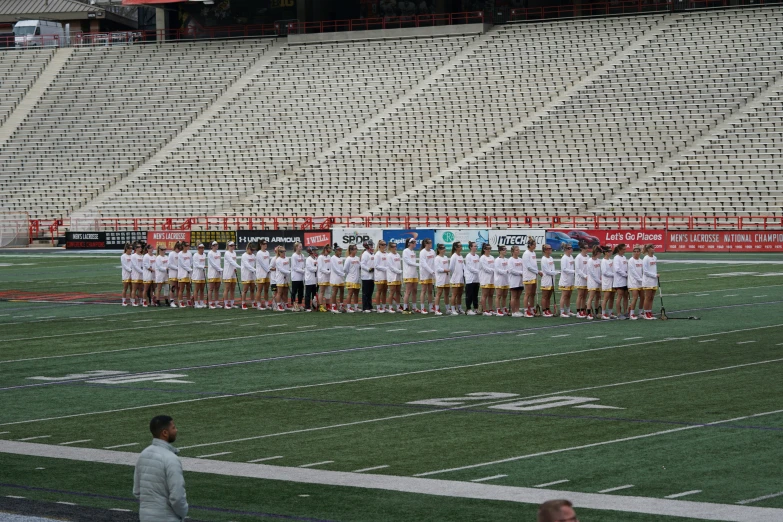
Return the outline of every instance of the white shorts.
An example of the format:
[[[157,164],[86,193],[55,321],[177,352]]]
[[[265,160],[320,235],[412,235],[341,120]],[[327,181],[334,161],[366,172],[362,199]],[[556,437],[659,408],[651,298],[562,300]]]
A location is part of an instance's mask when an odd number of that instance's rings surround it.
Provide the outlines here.
[[[169,269],[168,272],[168,276],[170,281],[176,281],[178,278],[178,269]]]
[[[236,272],[237,271],[233,270],[228,271],[224,269],[223,273],[222,274],[222,278],[224,282],[236,282]]]
[[[643,285],[642,288],[655,288],[657,289],[658,284],[658,280],[653,278],[645,277],[644,276],[642,281]]]
[[[613,278],[602,278],[602,290],[605,291],[613,291]]]
[[[191,273],[183,269],[179,269],[178,271],[177,278],[179,280],[187,279],[191,279]]]
[[[144,269],[143,274],[143,282],[146,283],[152,283],[154,280],[155,275],[152,271]]]
[[[163,284],[168,282],[168,276],[167,272],[156,271],[155,276],[155,282]]]
[[[600,285],[596,284],[591,278],[588,278],[588,282],[587,286],[588,290],[592,291],[601,289]]]
[[[143,281],[143,275],[141,272],[133,271],[131,273],[131,280],[134,282],[139,282]]]
[[[194,268],[192,273],[191,276],[192,282],[197,283],[202,283],[206,282],[205,269]]]
[[[130,281],[132,278],[132,274],[130,271],[122,270],[122,280],[123,282]]]
[[[247,270],[241,270],[241,279],[243,284],[255,283],[256,277],[255,273],[251,271]]]
[[[583,288],[588,286],[588,278],[585,278],[577,276],[575,278],[574,286],[578,288],[583,286]]]
[[[629,279],[628,282],[628,289],[631,290],[640,290],[642,287],[642,281],[640,280],[635,280]]]

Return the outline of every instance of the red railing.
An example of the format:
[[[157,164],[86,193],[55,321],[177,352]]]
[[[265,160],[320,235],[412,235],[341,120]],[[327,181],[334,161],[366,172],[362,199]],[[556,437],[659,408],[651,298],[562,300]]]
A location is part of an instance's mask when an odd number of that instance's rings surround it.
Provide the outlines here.
[[[483,23],[485,18],[482,10],[472,12],[412,15],[408,16],[383,17],[360,19],[307,22],[289,22],[288,27],[289,34],[301,34],[348,31],[418,27],[425,27],[474,23]]]
[[[509,21],[518,21],[599,16],[678,11],[727,7],[757,6],[765,4],[765,0],[670,0],[661,2],[657,0],[620,0],[613,2],[601,2],[597,3],[545,6],[511,9],[509,13]],[[780,3],[780,0],[766,1],[767,4]]]

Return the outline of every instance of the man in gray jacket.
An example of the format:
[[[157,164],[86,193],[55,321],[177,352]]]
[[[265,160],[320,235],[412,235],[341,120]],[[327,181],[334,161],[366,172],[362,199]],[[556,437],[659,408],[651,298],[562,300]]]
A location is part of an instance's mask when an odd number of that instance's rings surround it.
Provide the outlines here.
[[[142,451],[136,464],[135,470],[133,494],[140,501],[139,522],[182,522],[186,517],[188,510],[182,466],[177,454],[179,450],[170,445],[176,441],[177,429],[172,418],[168,416],[157,416],[150,421],[150,430],[153,436],[152,444]]]

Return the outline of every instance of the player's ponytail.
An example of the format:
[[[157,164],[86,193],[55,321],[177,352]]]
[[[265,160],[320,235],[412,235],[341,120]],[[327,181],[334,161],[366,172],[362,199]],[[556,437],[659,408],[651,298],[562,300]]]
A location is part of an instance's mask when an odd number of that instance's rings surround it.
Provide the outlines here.
[[[599,245],[595,245],[597,246],[593,247],[592,254],[593,257],[595,257],[602,253],[603,252],[603,248]]]

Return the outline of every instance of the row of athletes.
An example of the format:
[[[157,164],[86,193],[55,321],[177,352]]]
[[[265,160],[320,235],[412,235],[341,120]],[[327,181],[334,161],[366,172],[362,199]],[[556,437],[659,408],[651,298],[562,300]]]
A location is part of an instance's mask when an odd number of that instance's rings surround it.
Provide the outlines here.
[[[448,314],[525,317],[535,317],[538,277],[541,281],[541,307],[543,317],[555,317],[550,308],[556,276],[561,294],[559,305],[561,317],[616,319],[653,319],[652,306],[658,278],[654,245],[644,246],[645,259],[639,259],[643,248],[634,246],[632,259],[625,258],[626,244],[613,247],[580,245],[581,252],[574,259],[571,248],[567,247],[556,270],[551,247],[545,244],[540,266],[535,254],[536,242],[531,238],[522,256],[518,246],[512,247],[510,259],[506,246],[499,246],[497,258],[491,255],[491,245],[483,244],[480,257],[477,243],[469,242],[469,253],[463,257],[461,242],[453,243],[450,257],[441,243],[433,250],[431,240],[425,239],[417,255],[413,238],[399,255],[396,243],[379,242],[377,252],[372,241],[364,242],[362,256],[358,256],[356,245],[350,245],[346,258],[338,245],[304,249],[300,243],[295,243],[293,255],[288,259],[285,247],[279,245],[271,256],[266,241],[249,245],[237,264],[234,242],[230,242],[221,257],[216,241],[205,254],[203,243],[198,246],[196,254],[191,254],[187,243],[178,243],[167,256],[165,247],[159,247],[156,257],[151,246],[127,245],[122,257],[123,277],[123,305],[148,306],[147,293],[153,303],[159,304],[167,284],[172,307],[192,305],[197,308],[235,308],[236,270],[241,272],[241,308],[354,313],[358,311],[358,293],[362,290],[362,312],[373,312],[373,295],[377,287],[377,313],[442,313],[440,303],[442,297]],[[577,290],[576,313],[571,312],[571,295]],[[420,306],[416,307],[417,285],[420,290]],[[196,287],[191,301],[191,282]],[[637,304],[641,305],[641,315],[635,312]],[[464,292],[466,308],[461,307]],[[275,291],[269,300],[270,286]],[[221,302],[220,284],[224,285]]]

